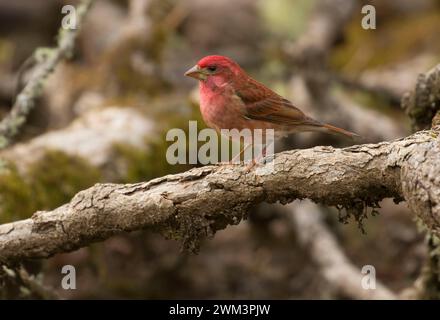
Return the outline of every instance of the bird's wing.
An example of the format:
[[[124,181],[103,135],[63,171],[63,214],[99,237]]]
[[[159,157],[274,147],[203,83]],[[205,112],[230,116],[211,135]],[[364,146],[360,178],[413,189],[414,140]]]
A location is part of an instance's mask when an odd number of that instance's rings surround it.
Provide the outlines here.
[[[297,108],[288,100],[282,97],[263,85],[250,78],[244,87],[236,91],[236,95],[241,99],[244,105],[243,112],[243,117],[250,119],[270,122],[282,125],[295,125],[299,124],[306,125],[320,125],[320,123],[306,116],[302,111]]]

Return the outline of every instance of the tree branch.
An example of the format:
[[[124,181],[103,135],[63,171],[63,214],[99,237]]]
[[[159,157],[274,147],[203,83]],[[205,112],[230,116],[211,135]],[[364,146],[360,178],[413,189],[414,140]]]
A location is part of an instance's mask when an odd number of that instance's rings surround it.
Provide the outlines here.
[[[200,240],[213,236],[216,231],[240,222],[252,206],[263,201],[287,203],[296,199],[308,198],[327,205],[335,205],[349,209],[354,214],[362,214],[367,206],[376,206],[377,202],[389,196],[398,201],[406,199],[414,210],[434,232],[440,232],[440,168],[439,161],[432,163],[433,167],[421,161],[420,154],[428,153],[428,158],[435,155],[439,142],[436,131],[422,131],[404,139],[376,144],[362,145],[341,149],[329,147],[316,147],[311,149],[287,151],[274,156],[274,172],[266,173],[261,166],[248,173],[240,166],[207,166],[176,175],[170,175],[143,183],[123,185],[117,184],[98,184],[77,194],[69,203],[52,211],[38,212],[28,219],[6,224],[0,226],[0,263],[31,258],[45,258],[61,252],[71,251],[97,241],[103,240],[121,232],[137,230],[149,227],[161,232],[165,237],[181,240],[188,250],[197,250]],[[429,194],[430,211],[423,210],[427,204],[425,192]],[[411,170],[417,162],[422,166]],[[432,191],[423,191],[429,185]],[[418,184],[414,179],[416,172],[418,177]]]
[[[415,131],[422,130],[431,127],[432,120],[438,111],[440,111],[440,64],[427,72],[419,75],[416,86],[414,90],[404,95],[402,99],[402,107],[405,111],[411,120],[413,129]]]

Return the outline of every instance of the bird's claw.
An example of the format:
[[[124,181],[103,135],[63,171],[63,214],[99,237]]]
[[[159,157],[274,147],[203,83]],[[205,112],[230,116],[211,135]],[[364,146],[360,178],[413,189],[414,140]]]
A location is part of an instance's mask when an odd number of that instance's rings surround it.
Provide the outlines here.
[[[247,164],[244,170],[245,173],[249,173],[258,163],[253,159],[249,164]]]
[[[274,160],[274,156],[269,156],[262,159],[261,158],[261,162],[255,159],[252,160],[248,163],[244,161],[240,161],[240,162],[233,161],[219,162],[215,163],[216,166],[225,166],[242,165],[247,163],[244,170],[245,173],[249,173],[253,168],[259,165],[263,165],[270,162]]]
[[[273,155],[271,156],[267,156],[261,159],[253,159],[245,168],[245,173],[249,173],[253,168],[258,166],[260,165],[264,165],[273,161],[275,157]]]

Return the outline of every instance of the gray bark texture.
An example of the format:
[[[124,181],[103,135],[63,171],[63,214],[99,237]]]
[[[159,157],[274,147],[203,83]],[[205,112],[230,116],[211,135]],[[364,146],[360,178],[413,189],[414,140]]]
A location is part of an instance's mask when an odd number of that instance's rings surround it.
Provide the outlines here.
[[[206,166],[175,175],[170,175],[142,183],[124,185],[118,184],[99,184],[80,192],[68,203],[52,211],[37,212],[29,219],[6,224],[0,226],[0,263],[14,262],[30,258],[47,258],[57,253],[71,251],[122,232],[151,228],[170,238],[180,240],[186,249],[196,251],[200,241],[213,236],[216,231],[240,222],[251,207],[264,201],[271,203],[278,202],[285,204],[296,199],[308,198],[318,203],[344,208],[360,220],[368,207],[375,207],[380,200],[390,197],[398,201],[406,200],[409,206],[435,234],[440,234],[440,141],[436,129],[416,133],[403,139],[375,144],[359,145],[341,149],[329,147],[317,147],[310,149],[285,151],[274,156],[274,170],[265,173],[263,165],[249,171],[241,165]]]

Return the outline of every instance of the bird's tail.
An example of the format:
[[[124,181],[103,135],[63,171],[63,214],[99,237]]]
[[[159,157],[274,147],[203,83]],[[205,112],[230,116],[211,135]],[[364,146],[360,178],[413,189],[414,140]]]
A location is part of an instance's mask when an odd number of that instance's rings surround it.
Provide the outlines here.
[[[356,140],[362,138],[358,134],[348,131],[344,129],[340,128],[327,124],[323,124],[322,127],[323,131],[328,133],[340,135],[347,137],[351,139]]]

